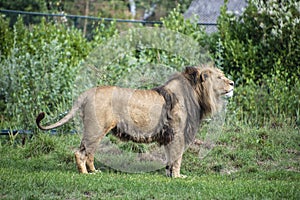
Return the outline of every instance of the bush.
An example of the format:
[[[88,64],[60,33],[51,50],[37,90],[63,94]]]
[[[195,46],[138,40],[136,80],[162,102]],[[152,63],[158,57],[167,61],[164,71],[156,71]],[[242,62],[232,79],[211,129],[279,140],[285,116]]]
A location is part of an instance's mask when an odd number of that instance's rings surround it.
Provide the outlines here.
[[[20,17],[18,21],[12,28],[6,26],[5,30],[12,32],[11,37],[2,36],[6,39],[2,46],[0,66],[1,86],[0,92],[1,102],[6,106],[2,106],[1,111],[4,116],[4,121],[9,122],[7,125],[11,128],[24,129],[31,129],[35,127],[34,123],[37,113],[44,110],[49,114],[54,114],[57,116],[69,108],[72,101],[72,89],[74,80],[78,72],[80,62],[83,60],[89,51],[89,45],[82,35],[80,31],[74,29],[70,29],[61,25],[57,25],[43,21],[38,25],[28,28],[24,26]]]
[[[235,112],[238,116],[238,119],[247,118],[255,122],[262,124],[267,120],[276,121],[288,118],[299,121],[300,95],[299,89],[300,59],[300,16],[297,10],[300,5],[296,0],[279,2],[275,1],[268,1],[252,0],[248,2],[248,6],[240,16],[227,12],[226,5],[221,9],[221,15],[218,20],[218,25],[220,38],[218,50],[215,50],[215,58],[222,61],[223,68],[226,73],[231,75],[235,81],[237,86],[234,107]]]
[[[131,29],[105,41],[99,46],[95,48],[86,61],[88,66],[94,66],[98,71],[100,75],[95,77],[91,85],[97,83],[103,85],[120,85],[124,87],[145,88],[151,88],[161,84],[164,79],[169,77],[175,70],[180,70],[185,66],[203,63],[211,59],[206,49],[201,46],[206,35],[203,29],[196,24],[188,20],[184,20],[183,15],[179,13],[178,9],[174,9],[167,18],[162,19],[163,25],[165,29],[160,29],[155,26],[152,30],[141,28],[136,28]],[[192,46],[186,43],[182,42],[182,38],[192,41]],[[191,55],[197,55],[191,59]],[[96,40],[100,37],[95,37]],[[91,80],[86,80],[86,82]]]
[[[300,74],[299,62],[300,58],[300,18],[298,10],[299,2],[295,0],[289,1],[283,1],[279,3],[276,1],[268,1],[252,0],[244,12],[240,17],[232,13],[228,12],[225,5],[221,10],[221,15],[218,21],[219,32],[224,50],[223,56],[225,60],[225,70],[233,75],[234,79],[245,83],[249,79],[256,81],[262,79],[264,74],[270,76],[274,73],[274,69],[288,73],[292,77]]]

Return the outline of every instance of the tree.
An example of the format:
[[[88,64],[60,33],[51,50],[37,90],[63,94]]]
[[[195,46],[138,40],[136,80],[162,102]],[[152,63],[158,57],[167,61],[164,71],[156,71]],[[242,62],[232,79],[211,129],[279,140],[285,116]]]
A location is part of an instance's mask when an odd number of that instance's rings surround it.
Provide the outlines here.
[[[17,10],[27,11],[36,12],[46,12],[47,10],[46,2],[43,0],[16,0],[14,1],[0,0],[0,9]],[[24,18],[24,23],[30,24],[29,23],[30,20],[30,23],[39,21],[37,17],[29,17],[25,19]],[[17,20],[18,15],[11,15],[7,14],[8,17],[10,17],[10,25],[12,26]]]
[[[3,9],[15,10],[30,11],[36,11],[40,12],[47,11],[47,7],[46,2],[45,0],[13,0],[15,1],[0,0],[0,8]]]

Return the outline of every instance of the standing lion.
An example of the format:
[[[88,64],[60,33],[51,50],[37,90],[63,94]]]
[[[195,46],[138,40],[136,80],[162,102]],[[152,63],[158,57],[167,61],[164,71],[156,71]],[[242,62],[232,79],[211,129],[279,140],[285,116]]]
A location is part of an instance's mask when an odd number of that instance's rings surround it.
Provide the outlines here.
[[[96,172],[94,165],[94,155],[100,141],[110,131],[119,138],[141,143],[145,143],[156,142],[164,146],[167,161],[166,166],[166,175],[172,177],[180,177],[180,169],[183,153],[187,145],[193,141],[204,116],[213,115],[222,109],[223,104],[222,101],[224,96],[231,97],[233,93],[234,86],[234,82],[226,78],[220,69],[210,66],[203,66],[199,68],[195,67],[186,67],[184,71],[176,74],[162,86],[149,90],[140,90],[124,88],[113,86],[96,87],[88,90],[80,95],[69,113],[62,119],[54,124],[47,126],[43,126],[39,123],[45,117],[45,113],[40,113],[36,120],[37,126],[43,130],[49,130],[60,126],[68,122],[75,114],[79,110],[81,111],[84,128],[83,136],[79,150],[75,152],[76,163],[80,173]]]

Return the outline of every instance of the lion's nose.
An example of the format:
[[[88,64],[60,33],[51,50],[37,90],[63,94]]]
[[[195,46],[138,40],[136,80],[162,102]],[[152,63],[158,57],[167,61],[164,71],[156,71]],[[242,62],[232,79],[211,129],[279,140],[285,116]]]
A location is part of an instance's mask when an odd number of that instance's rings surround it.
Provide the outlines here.
[[[232,81],[231,81],[228,83],[232,86],[234,86],[234,82]]]

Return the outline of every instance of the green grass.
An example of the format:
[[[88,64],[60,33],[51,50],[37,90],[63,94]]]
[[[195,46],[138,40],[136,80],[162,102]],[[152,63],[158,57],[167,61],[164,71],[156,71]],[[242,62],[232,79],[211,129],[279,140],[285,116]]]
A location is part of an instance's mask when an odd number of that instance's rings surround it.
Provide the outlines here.
[[[182,179],[175,179],[164,177],[164,169],[149,173],[133,174],[114,171],[96,161],[96,166],[102,169],[101,173],[82,175],[77,173],[72,152],[80,143],[80,135],[70,135],[52,136],[41,134],[31,139],[27,139],[25,145],[21,145],[21,136],[14,141],[10,141],[4,135],[0,139],[0,199],[300,199],[300,135],[298,127],[265,128],[254,128],[247,126],[227,126],[217,142],[215,147],[202,161],[197,157],[197,146],[193,145],[184,155],[182,173],[189,177]]]

